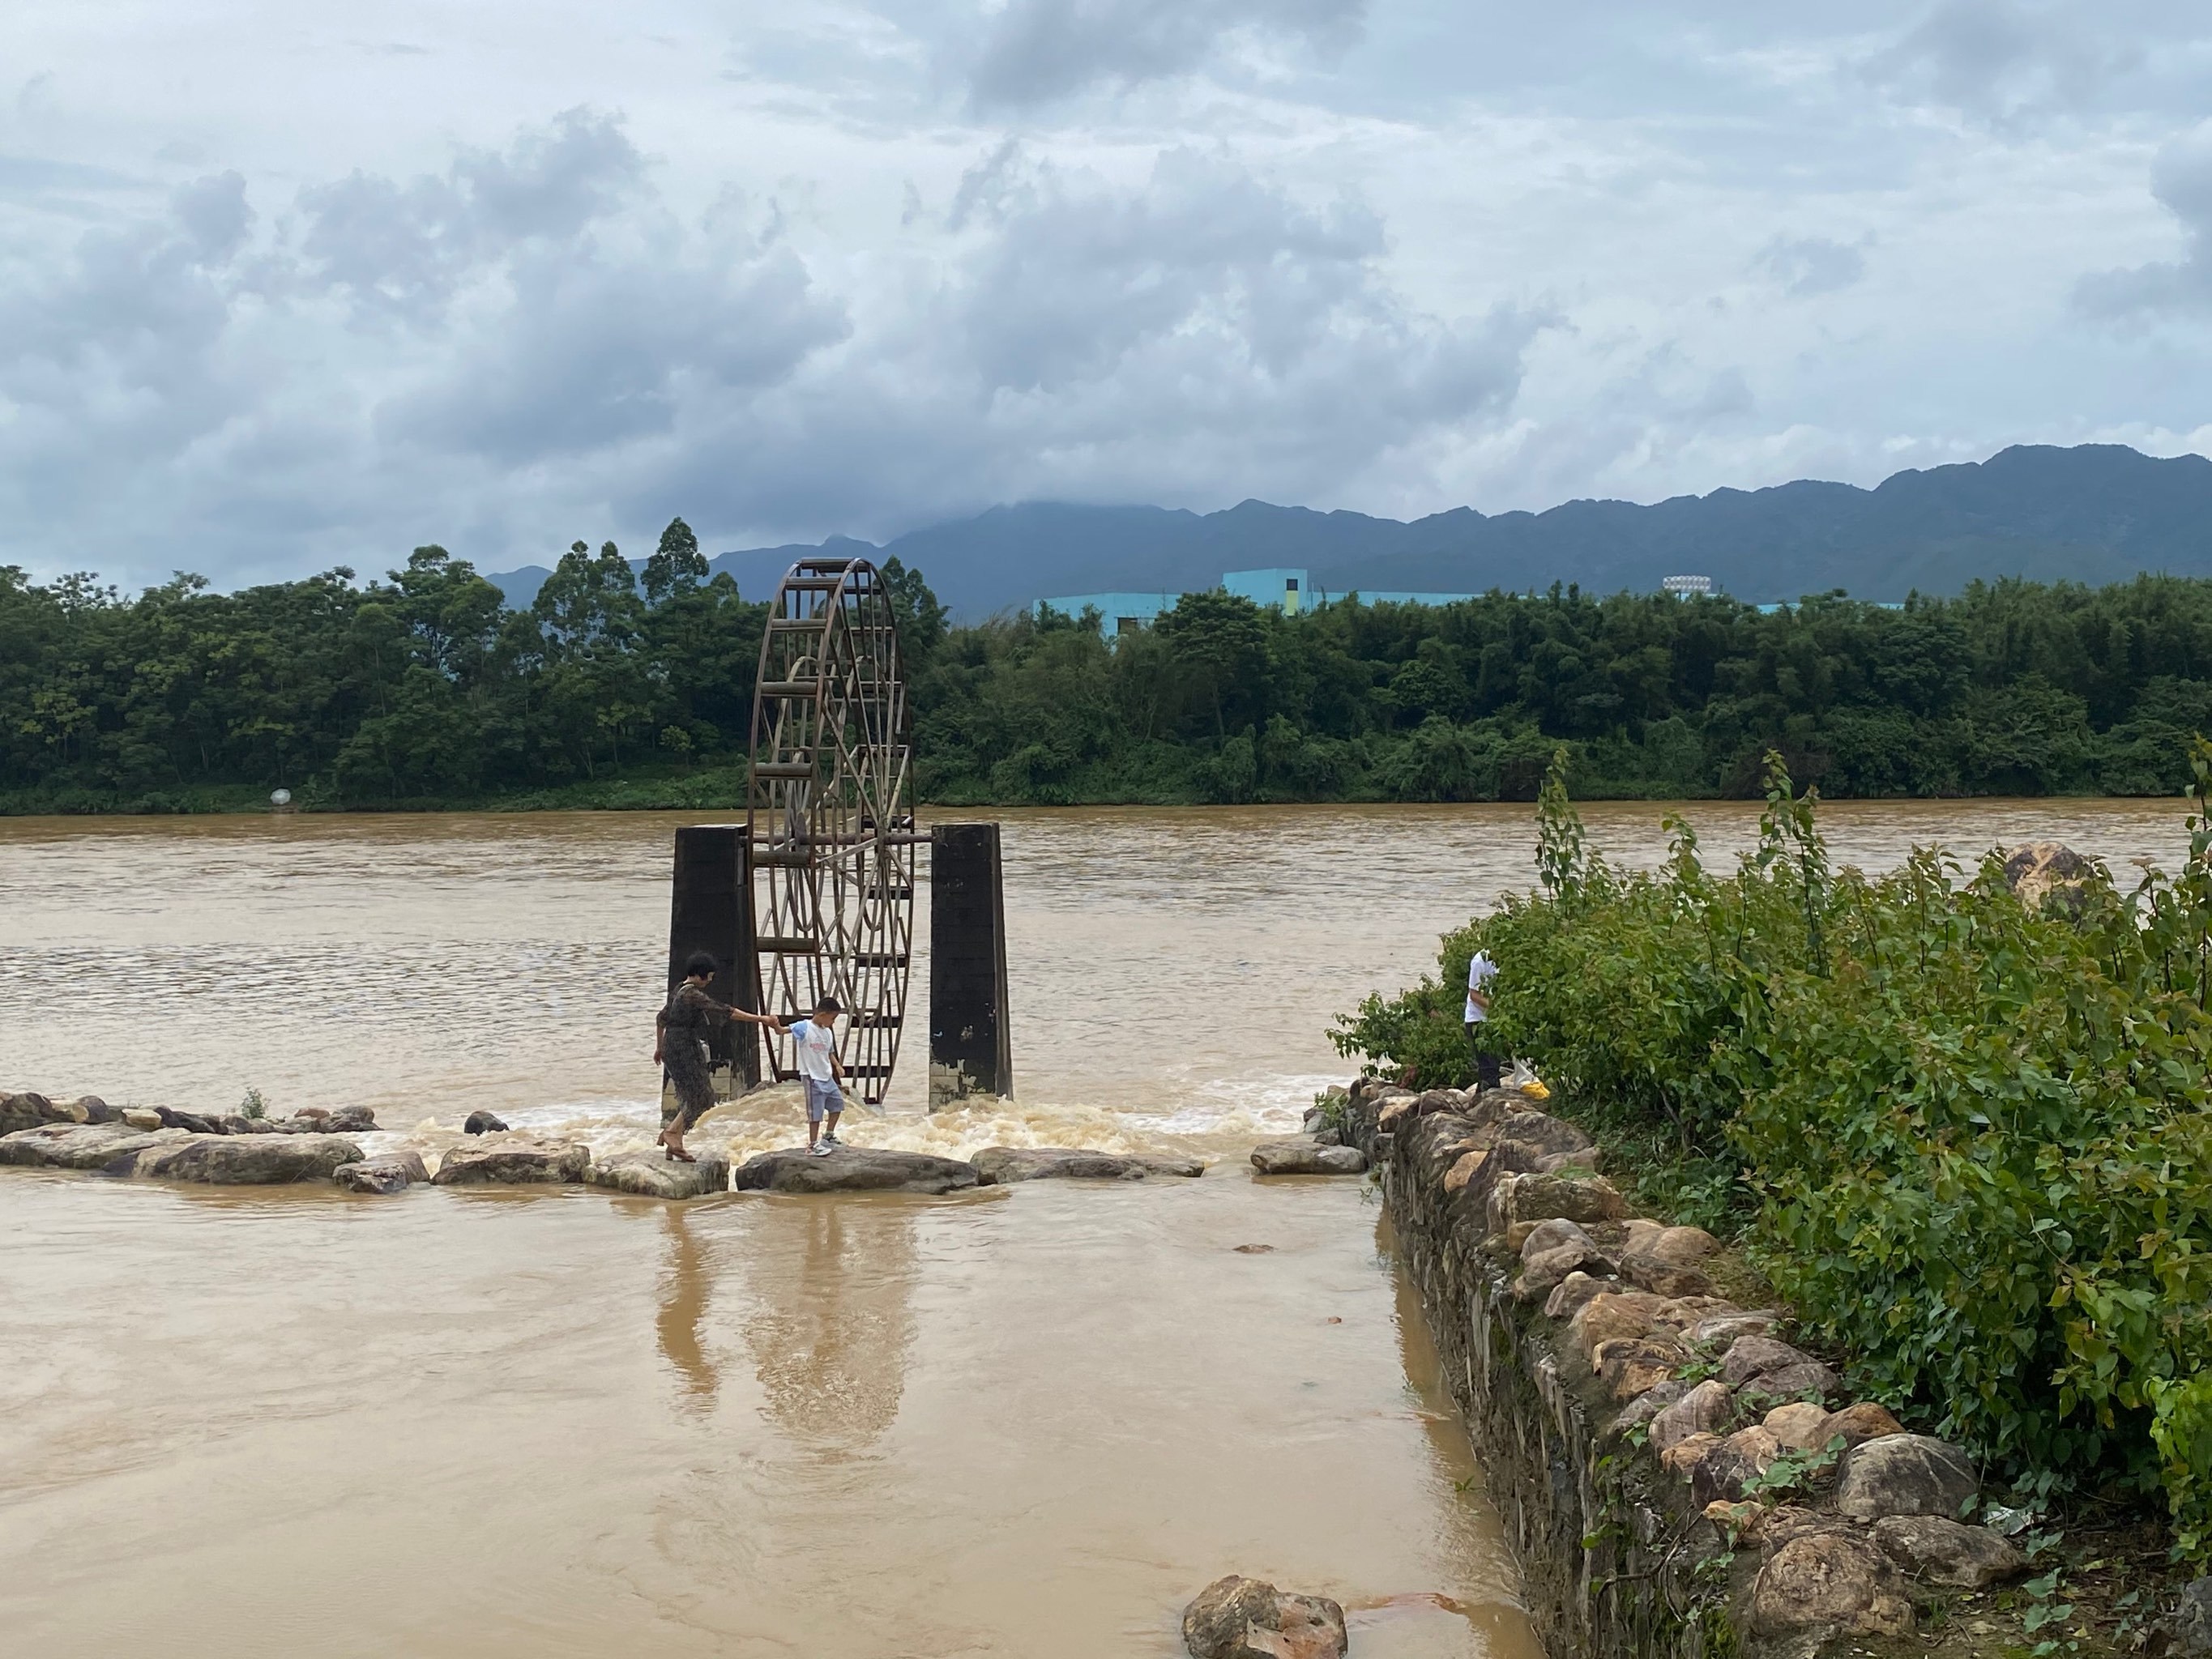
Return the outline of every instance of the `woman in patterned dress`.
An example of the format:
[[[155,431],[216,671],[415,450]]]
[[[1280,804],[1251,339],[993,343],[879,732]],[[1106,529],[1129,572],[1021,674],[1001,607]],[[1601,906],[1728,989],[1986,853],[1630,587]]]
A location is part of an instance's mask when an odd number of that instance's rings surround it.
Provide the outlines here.
[[[696,1162],[684,1146],[684,1133],[716,1104],[704,1039],[709,1025],[741,1012],[714,1000],[706,990],[719,966],[713,955],[699,951],[686,962],[686,979],[675,988],[656,1022],[655,1061],[663,1065],[676,1097],[675,1109],[664,1108],[664,1127],[658,1139],[671,1160]]]

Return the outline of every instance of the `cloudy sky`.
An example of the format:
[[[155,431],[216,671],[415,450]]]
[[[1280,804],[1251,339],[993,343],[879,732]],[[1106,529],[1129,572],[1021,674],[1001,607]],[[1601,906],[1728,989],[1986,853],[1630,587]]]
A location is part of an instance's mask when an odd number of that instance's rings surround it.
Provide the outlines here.
[[[2121,441],[2163,454],[2212,445],[2212,8],[2191,0],[854,0],[279,3],[275,0],[15,0],[0,31],[0,562],[143,583],[188,568],[228,585],[348,564],[369,574],[433,538],[496,570],[611,535],[638,553],[679,512],[713,550],[847,532],[878,538],[1004,501],[1046,498],[1219,507],[1248,497],[1411,516],[1467,503],[1489,512],[1596,494],[1638,500],[1814,475],[1859,483],[2025,441]]]

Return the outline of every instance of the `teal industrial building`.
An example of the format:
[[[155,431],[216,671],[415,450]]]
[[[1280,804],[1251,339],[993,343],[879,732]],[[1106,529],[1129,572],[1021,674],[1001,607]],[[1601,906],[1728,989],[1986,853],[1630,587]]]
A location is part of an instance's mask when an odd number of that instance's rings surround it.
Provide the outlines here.
[[[1218,589],[1291,615],[1352,596],[1344,592],[1331,593],[1313,586],[1304,568],[1279,568],[1226,572]],[[1108,635],[1152,624],[1158,616],[1175,608],[1180,595],[1169,592],[1121,592],[1056,597],[1038,601],[1036,607],[1073,617],[1096,611]],[[1477,597],[1468,593],[1395,592],[1359,592],[1358,597],[1369,604],[1394,603],[1444,605]]]

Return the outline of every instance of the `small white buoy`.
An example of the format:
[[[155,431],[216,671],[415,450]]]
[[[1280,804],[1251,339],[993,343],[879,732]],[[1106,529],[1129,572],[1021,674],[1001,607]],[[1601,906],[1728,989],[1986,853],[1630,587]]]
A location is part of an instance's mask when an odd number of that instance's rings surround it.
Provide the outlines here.
[[[270,799],[271,805],[277,807],[282,807],[290,805],[292,799],[291,792],[285,788],[279,788],[271,793]]]

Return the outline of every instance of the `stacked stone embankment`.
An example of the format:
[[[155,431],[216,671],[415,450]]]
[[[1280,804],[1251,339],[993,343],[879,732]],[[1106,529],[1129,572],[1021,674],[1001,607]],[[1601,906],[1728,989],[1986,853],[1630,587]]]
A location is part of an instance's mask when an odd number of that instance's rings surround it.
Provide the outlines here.
[[[1525,1598],[1552,1651],[1606,1659],[1769,1651],[1802,1654],[1912,1638],[1922,1610],[2021,1575],[2027,1565],[2008,1539],[1975,1522],[1978,1472],[1958,1448],[1908,1431],[1879,1403],[1850,1399],[1834,1364],[1789,1342],[1786,1310],[1736,1305],[1713,1282],[1721,1247],[1702,1231],[1637,1216],[1605,1173],[1605,1153],[1585,1133],[1515,1091],[1407,1091],[1364,1080],[1329,1099],[1323,1112],[1344,1139],[1384,1170],[1387,1208],[1445,1361],[1447,1379],[1492,1473],[1488,1485],[1525,1573]]]

